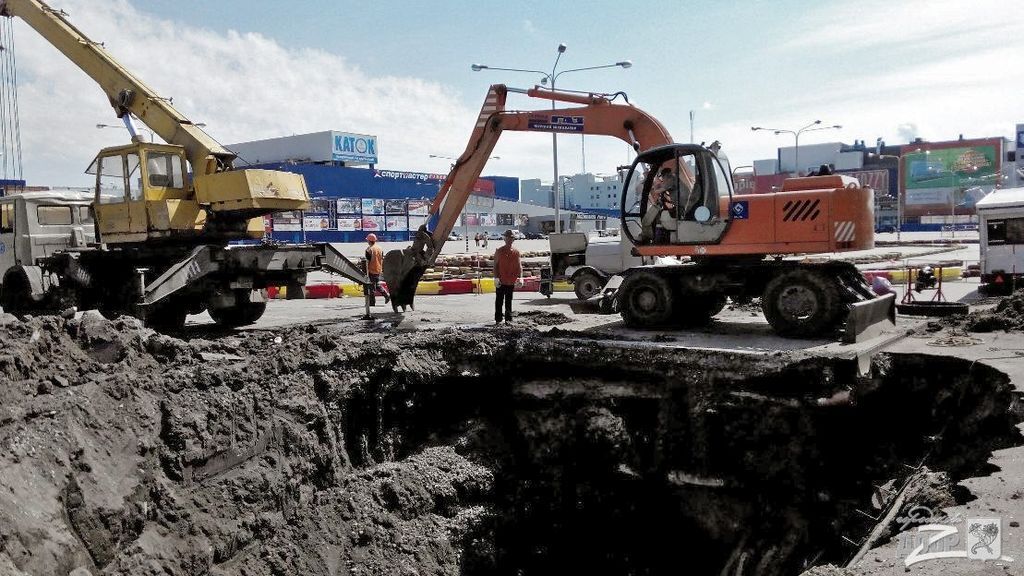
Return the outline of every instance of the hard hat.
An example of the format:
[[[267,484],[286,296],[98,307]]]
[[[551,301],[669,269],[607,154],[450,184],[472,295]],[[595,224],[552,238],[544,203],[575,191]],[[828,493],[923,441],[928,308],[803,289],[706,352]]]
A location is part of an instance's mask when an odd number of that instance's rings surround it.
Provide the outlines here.
[[[377,240],[377,236],[373,233],[371,233],[367,235],[366,240],[371,243],[375,243]]]
[[[926,273],[931,273],[932,271],[932,267],[928,265],[927,265],[923,267],[922,271]]]

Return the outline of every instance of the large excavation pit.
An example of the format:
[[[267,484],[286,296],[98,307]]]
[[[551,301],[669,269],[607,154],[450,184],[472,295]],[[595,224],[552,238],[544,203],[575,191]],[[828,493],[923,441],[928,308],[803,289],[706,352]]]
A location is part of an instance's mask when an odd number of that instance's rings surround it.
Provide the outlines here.
[[[453,331],[390,336],[322,325],[187,341],[154,334],[129,321],[86,316],[78,320],[37,319],[0,325],[8,349],[0,357],[0,404],[0,572],[122,574],[547,574],[561,572],[613,574],[795,574],[820,563],[845,564],[875,525],[871,519],[916,468],[931,469],[932,506],[972,498],[955,480],[985,474],[991,450],[1020,444],[1018,400],[1006,376],[986,366],[944,357],[879,354],[868,376],[859,376],[854,361],[785,355],[746,355],[547,336],[533,331]]]

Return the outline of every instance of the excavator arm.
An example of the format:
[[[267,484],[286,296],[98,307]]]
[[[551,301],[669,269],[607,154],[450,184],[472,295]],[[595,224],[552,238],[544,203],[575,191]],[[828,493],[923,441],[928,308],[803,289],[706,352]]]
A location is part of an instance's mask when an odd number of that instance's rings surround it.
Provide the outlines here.
[[[537,88],[523,90],[493,84],[489,89],[466,149],[455,163],[432,203],[430,213],[437,216],[433,231],[421,226],[412,245],[403,250],[392,250],[385,256],[383,277],[391,289],[393,307],[411,305],[417,284],[425,270],[435,262],[449,234],[452,230],[501,134],[506,131],[548,132],[603,135],[619,138],[638,151],[673,142],[671,136],[659,121],[633,105],[615,103],[605,95],[560,92]],[[579,104],[577,107],[531,111],[505,111],[508,92],[521,93],[535,99]]]
[[[104,49],[103,45],[92,41],[68,21],[64,12],[52,8],[40,0],[0,0],[0,15],[20,18],[63,54],[98,84],[105,93],[119,118],[126,122],[126,127],[136,136],[131,123],[131,115],[140,119],[156,134],[169,143],[182,145],[196,173],[211,173],[230,166],[235,156],[171,106],[169,99],[163,98],[122,66]],[[207,165],[207,160],[214,160],[214,165]]]

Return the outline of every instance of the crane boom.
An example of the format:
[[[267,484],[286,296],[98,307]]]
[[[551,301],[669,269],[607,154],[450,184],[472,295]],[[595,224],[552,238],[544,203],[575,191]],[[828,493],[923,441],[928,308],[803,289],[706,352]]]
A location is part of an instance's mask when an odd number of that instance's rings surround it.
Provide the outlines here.
[[[456,221],[500,136],[505,130],[520,131],[573,133],[612,136],[621,139],[638,151],[673,142],[670,134],[658,120],[632,104],[617,104],[604,95],[560,92],[538,88],[523,90],[493,84],[489,89],[466,149],[454,164],[431,205],[430,213],[438,217],[433,229],[420,228],[411,247],[389,252],[385,258],[384,279],[392,289],[393,302],[397,305],[410,304],[416,285],[424,270],[435,262]],[[518,92],[537,99],[579,104],[579,107],[534,111],[505,111],[508,92]]]
[[[302,175],[281,171],[252,169],[233,170],[234,153],[227,150],[113,58],[101,44],[94,42],[69,22],[64,12],[54,9],[41,0],[0,0],[0,15],[20,18],[101,86],[115,112],[132,135],[132,145],[101,150],[87,172],[97,177],[94,211],[101,242],[124,245],[172,239],[190,244],[263,237],[262,216],[285,210],[300,210],[309,206],[308,192]],[[169,144],[147,143],[136,134],[131,118],[138,118]],[[191,165],[191,179],[184,176],[189,172],[183,163]],[[100,193],[106,185],[106,195]]]
[[[20,18],[42,36],[98,84],[107,96],[118,117],[124,119],[130,114],[140,119],[156,134],[169,143],[183,146],[194,169],[201,173],[209,173],[230,166],[235,155],[222,146],[173,107],[167,98],[163,98],[115,60],[100,43],[94,42],[70,23],[63,12],[52,8],[40,0],[1,0],[0,15]],[[216,165],[206,166],[209,155],[216,159]]]

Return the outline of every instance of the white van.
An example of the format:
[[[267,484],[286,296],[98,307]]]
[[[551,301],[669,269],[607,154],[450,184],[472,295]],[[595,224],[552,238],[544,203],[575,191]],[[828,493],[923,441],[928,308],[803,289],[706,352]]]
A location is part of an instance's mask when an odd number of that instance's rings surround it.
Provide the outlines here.
[[[1008,293],[1017,287],[1024,287],[1024,188],[1009,188],[995,191],[977,202],[976,209],[979,217],[981,281],[986,291],[992,293]]]

